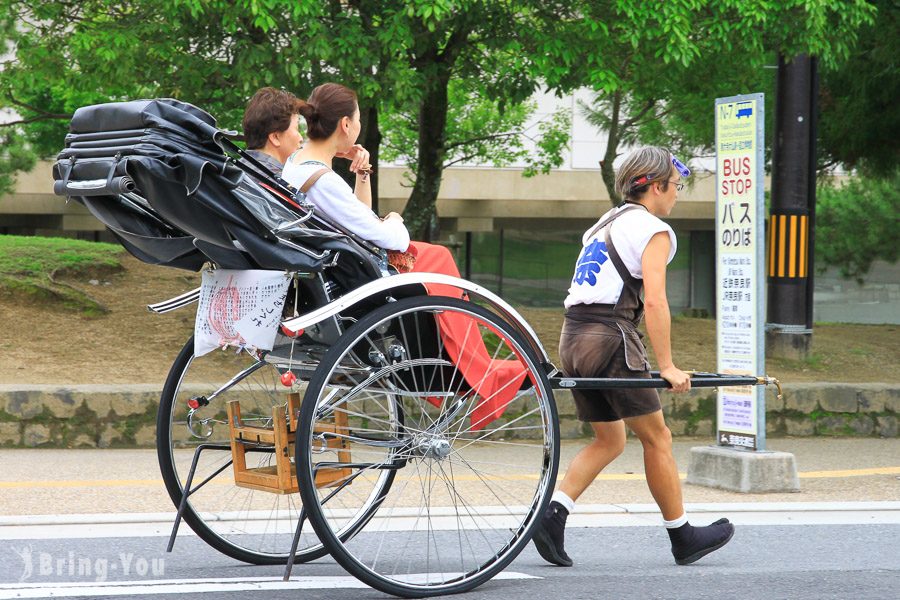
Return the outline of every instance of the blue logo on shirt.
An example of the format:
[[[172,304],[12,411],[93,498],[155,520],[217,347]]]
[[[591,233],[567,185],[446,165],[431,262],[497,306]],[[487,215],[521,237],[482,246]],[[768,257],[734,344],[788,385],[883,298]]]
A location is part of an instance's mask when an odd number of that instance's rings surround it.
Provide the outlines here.
[[[576,265],[575,274],[572,282],[580,285],[586,282],[588,285],[593,286],[597,284],[596,274],[600,272],[602,264],[608,260],[607,247],[605,243],[595,240],[584,249]]]

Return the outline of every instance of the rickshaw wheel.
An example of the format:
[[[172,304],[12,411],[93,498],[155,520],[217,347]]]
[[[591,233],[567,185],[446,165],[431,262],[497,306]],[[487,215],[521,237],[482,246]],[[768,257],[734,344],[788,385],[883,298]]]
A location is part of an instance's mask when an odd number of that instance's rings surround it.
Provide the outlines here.
[[[218,351],[199,357],[194,356],[193,338],[189,338],[171,368],[161,397],[157,422],[157,448],[161,473],[170,497],[177,508],[181,500],[195,449],[201,444],[213,444],[219,447],[201,451],[191,489],[212,475],[211,480],[189,496],[183,518],[198,536],[215,549],[230,557],[252,564],[286,564],[302,504],[298,494],[277,494],[236,485],[231,461],[230,438],[225,405],[232,400],[239,400],[243,422],[271,427],[273,406],[285,404],[287,388],[280,383],[280,374],[272,365],[262,364],[246,352]],[[304,562],[321,557],[328,552],[307,526],[294,557],[294,562]],[[232,387],[196,410],[188,421],[190,399],[205,398],[237,375],[255,366],[260,367],[238,379]],[[266,468],[274,463],[272,452],[247,452],[247,465],[251,468]]]
[[[469,591],[494,576],[507,566],[528,543],[550,499],[558,469],[558,418],[550,385],[535,354],[516,329],[494,313],[471,302],[445,297],[428,296],[403,299],[380,307],[359,320],[329,350],[310,381],[301,409],[295,450],[300,493],[314,529],[333,557],[350,573],[375,589],[398,596],[421,597]],[[476,377],[471,369],[457,367],[437,330],[438,319],[453,319],[466,335],[484,340],[488,360]],[[374,502],[378,510],[349,539],[341,535],[348,517],[359,512],[361,502]],[[373,485],[386,473],[397,474],[392,485],[373,492]],[[456,354],[457,363],[473,360]]]

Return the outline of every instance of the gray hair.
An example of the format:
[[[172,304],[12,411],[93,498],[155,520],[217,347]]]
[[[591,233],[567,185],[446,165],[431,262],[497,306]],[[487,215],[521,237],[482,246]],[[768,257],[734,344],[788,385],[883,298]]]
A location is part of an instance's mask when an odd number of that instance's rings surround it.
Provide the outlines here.
[[[652,182],[661,182],[663,190],[667,190],[673,167],[670,150],[660,147],[649,146],[634,150],[626,158],[616,173],[615,186],[616,191],[624,201],[638,201],[644,194]],[[635,186],[635,181],[646,175],[647,180]]]

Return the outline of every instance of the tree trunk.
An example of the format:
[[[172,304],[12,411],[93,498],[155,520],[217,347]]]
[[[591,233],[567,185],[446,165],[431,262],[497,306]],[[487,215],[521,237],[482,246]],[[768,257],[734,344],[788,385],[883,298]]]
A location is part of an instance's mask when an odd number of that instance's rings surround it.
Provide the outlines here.
[[[375,172],[371,176],[372,210],[380,215],[378,202],[379,150],[382,137],[379,126],[377,106],[374,105],[367,107],[361,107],[362,131],[360,138],[360,142],[370,153],[370,162]]]
[[[448,93],[449,69],[445,68],[431,80],[419,106],[418,156],[415,183],[403,214],[404,219],[412,238],[431,242],[432,233],[437,220],[436,202],[440,188],[446,151],[445,131],[448,109]]]
[[[617,206],[622,202],[622,198],[618,194],[615,189],[615,173],[613,164],[616,157],[620,138],[619,124],[621,111],[621,103],[622,99],[621,92],[616,91],[613,96],[606,151],[601,166],[601,175],[609,195],[612,206]]]

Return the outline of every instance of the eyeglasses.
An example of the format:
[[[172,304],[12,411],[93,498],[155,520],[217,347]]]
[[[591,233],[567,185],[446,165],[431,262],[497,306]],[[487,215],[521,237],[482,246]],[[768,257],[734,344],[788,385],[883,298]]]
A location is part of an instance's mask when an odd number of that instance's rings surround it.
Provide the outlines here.
[[[686,184],[673,181],[668,181],[668,183],[674,184],[676,189],[678,192],[682,191]]]

